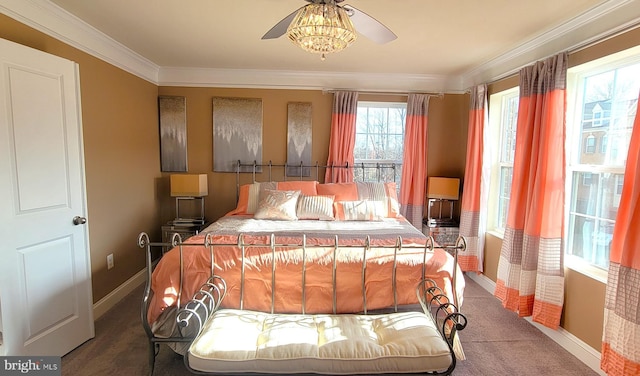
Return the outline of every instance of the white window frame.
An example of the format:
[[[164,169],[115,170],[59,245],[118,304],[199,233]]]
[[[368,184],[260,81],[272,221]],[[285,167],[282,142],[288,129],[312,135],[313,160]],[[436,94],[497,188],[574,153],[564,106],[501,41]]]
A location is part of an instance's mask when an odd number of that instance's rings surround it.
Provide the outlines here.
[[[501,238],[504,236],[505,226],[499,226],[500,219],[501,171],[502,167],[509,167],[513,168],[513,164],[501,163],[500,158],[504,133],[503,122],[503,113],[504,105],[508,99],[515,97],[519,97],[519,87],[517,86],[491,95],[489,99],[489,127],[488,138],[490,145],[485,145],[489,148],[491,166],[490,183],[489,191],[499,193],[489,195],[487,223],[487,229],[495,235]]]
[[[391,102],[369,101],[358,101],[357,106],[359,108],[365,107],[382,108],[400,108],[406,111],[407,107],[407,102]],[[402,166],[403,161],[401,156],[400,160],[384,159],[360,159],[354,158],[354,162],[356,166],[361,163],[368,164],[373,164],[377,163],[386,164],[399,164]],[[404,143],[406,120],[406,112],[405,114],[405,124],[403,124],[402,134],[403,142]],[[400,179],[396,178],[396,183],[398,194],[400,189]],[[400,166],[400,171],[396,172],[396,176],[401,176],[401,168]],[[357,143],[357,141],[354,145],[354,149]],[[356,138],[357,136],[357,130],[356,132]]]
[[[575,132],[582,132],[582,126],[574,127],[576,121],[581,124],[582,120],[581,113],[582,109],[577,105],[582,103],[583,87],[585,77],[628,65],[640,63],[640,45],[569,69],[567,75],[567,105],[566,122],[567,126],[566,145],[566,159],[567,163],[566,170],[565,193],[565,235],[565,266],[606,284],[608,271],[602,268],[592,264],[580,257],[568,254],[567,250],[571,243],[569,238],[571,201],[573,176],[574,172],[584,172],[599,173],[610,172],[616,174],[624,174],[624,167],[614,168],[597,165],[574,164],[574,153],[579,153]]]

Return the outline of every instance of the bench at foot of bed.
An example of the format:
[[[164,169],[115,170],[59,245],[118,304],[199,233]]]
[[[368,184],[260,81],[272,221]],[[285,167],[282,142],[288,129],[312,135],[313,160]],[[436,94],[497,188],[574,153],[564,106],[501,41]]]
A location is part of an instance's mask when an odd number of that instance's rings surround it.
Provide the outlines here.
[[[185,360],[192,371],[210,373],[275,373],[364,374],[433,372],[447,374],[455,365],[455,359],[448,345],[430,317],[421,312],[403,312],[361,315],[353,314],[336,315],[326,314],[272,314],[252,311],[224,309],[213,313],[190,348]]]

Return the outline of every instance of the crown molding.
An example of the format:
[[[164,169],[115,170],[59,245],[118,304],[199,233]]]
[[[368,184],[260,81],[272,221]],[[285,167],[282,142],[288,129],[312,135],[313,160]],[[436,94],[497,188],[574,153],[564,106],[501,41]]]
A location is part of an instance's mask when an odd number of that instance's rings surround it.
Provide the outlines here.
[[[565,23],[555,27],[495,58],[462,74],[462,86],[466,88],[483,83],[490,83],[517,73],[521,68],[534,62],[564,51],[570,51],[579,49],[610,37],[637,26],[640,22],[640,0],[608,0],[589,10]]]
[[[287,89],[303,89],[314,90],[330,88],[350,88],[366,91],[464,93],[469,87],[482,83],[492,82],[516,73],[522,67],[562,51],[580,48],[629,29],[640,24],[640,0],[608,0],[569,21],[546,32],[477,67],[457,76],[365,73],[351,72],[322,72],[166,67],[161,67],[124,46],[48,0],[0,0],[0,12],[65,43],[159,86],[183,86]]]
[[[0,12],[22,23],[78,49],[150,82],[157,84],[159,67],[154,63],[129,49],[86,23],[75,16],[49,1],[35,0],[0,0]]]
[[[443,92],[448,91],[456,80],[445,76],[433,75],[387,74],[372,73],[340,72],[293,71],[275,70],[222,69],[170,67],[160,67],[159,84],[163,86],[217,87],[319,90],[330,88],[349,88],[366,91],[367,90],[393,92]]]

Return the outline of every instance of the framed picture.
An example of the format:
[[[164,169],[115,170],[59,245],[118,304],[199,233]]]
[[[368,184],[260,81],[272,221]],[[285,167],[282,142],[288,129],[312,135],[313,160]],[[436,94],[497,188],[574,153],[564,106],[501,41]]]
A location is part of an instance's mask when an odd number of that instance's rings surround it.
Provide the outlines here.
[[[287,176],[291,176],[306,177],[310,176],[310,167],[299,167],[302,163],[303,166],[311,166],[312,138],[312,102],[293,102],[288,103],[287,154],[287,165],[291,167],[287,167],[286,172]],[[298,167],[292,167],[296,164]]]
[[[262,99],[248,98],[235,98],[213,97],[213,166],[215,172],[235,172],[238,162],[262,164],[262,132],[263,112]],[[242,169],[242,172],[252,172],[252,167]]]
[[[159,96],[158,100],[159,108],[160,147],[161,167],[161,171],[166,172],[184,172],[188,171],[187,160],[187,139],[186,116],[186,98],[182,96]]]

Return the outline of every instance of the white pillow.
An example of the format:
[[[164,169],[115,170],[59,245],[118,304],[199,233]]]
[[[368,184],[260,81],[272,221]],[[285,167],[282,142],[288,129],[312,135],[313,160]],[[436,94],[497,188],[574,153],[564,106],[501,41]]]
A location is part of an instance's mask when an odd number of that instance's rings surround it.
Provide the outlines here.
[[[259,203],[264,191],[268,189],[276,189],[276,182],[257,182],[259,183],[254,183],[249,186],[248,202],[247,207],[247,214],[254,214],[256,211]]]
[[[297,202],[300,195],[300,191],[288,191],[270,190],[266,189],[263,193],[253,218],[260,219],[287,220],[297,220],[296,212]]]
[[[340,201],[334,203],[335,215],[336,219],[348,221],[381,221],[385,216],[385,202],[381,201],[359,200],[355,201]]]
[[[335,195],[319,195],[313,196],[301,195],[298,201],[296,212],[298,219],[321,220],[334,220],[333,205]]]

